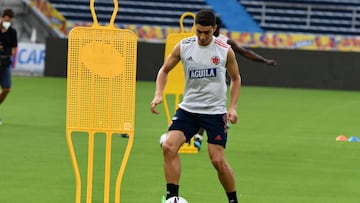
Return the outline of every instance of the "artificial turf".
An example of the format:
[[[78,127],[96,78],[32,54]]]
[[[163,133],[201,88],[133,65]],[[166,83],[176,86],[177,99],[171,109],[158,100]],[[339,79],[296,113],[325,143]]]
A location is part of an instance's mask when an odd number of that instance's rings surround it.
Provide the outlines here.
[[[334,140],[340,134],[360,137],[360,91],[341,91],[242,86],[238,109],[239,123],[230,127],[226,156],[235,173],[239,200],[243,203],[358,203],[360,194],[359,188],[360,180],[360,142],[338,142]],[[32,77],[14,77],[12,91],[5,102],[0,107],[0,116],[5,124],[0,126],[0,203],[66,203],[75,202],[75,180],[65,136],[66,98],[66,78]],[[121,192],[121,203],[159,202],[165,190],[162,163],[162,155],[159,145],[159,138],[166,130],[167,123],[163,106],[158,107],[162,114],[155,116],[150,113],[149,106],[153,96],[155,82],[137,82],[135,134],[135,140],[122,183]],[[207,148],[204,144],[201,150],[197,155],[182,154],[182,174],[180,186],[180,195],[184,197],[191,203],[213,203],[226,202],[226,197],[208,158]],[[95,151],[96,153],[93,203],[103,202],[102,188],[103,168],[104,136],[100,134],[96,138]],[[77,150],[82,177],[86,178],[86,157],[87,137],[76,133],[74,140]],[[115,135],[113,142],[113,170],[116,170],[127,140]]]

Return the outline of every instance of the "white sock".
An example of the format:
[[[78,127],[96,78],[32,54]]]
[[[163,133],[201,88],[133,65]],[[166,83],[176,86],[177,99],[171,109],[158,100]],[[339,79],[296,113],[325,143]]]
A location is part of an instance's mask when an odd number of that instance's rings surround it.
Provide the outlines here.
[[[197,133],[198,134],[195,134],[194,138],[200,140],[201,142],[203,138],[202,135],[201,135]]]

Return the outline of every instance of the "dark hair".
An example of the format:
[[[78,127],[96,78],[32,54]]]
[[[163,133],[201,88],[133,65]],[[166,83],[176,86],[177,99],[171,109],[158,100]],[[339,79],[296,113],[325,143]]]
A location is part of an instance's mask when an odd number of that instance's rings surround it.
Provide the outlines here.
[[[216,24],[216,18],[214,13],[210,10],[201,10],[197,12],[195,19],[195,24],[199,24],[203,26],[215,26]]]
[[[214,33],[214,36],[217,37],[220,35],[220,29],[222,25],[222,22],[220,17],[218,16],[216,16],[216,23],[217,27]]]
[[[216,25],[219,27],[223,26],[222,25],[222,21],[220,17],[218,16],[216,16]]]
[[[14,11],[11,9],[5,9],[2,14],[2,17],[6,17],[7,16],[11,18],[13,18],[15,15]]]

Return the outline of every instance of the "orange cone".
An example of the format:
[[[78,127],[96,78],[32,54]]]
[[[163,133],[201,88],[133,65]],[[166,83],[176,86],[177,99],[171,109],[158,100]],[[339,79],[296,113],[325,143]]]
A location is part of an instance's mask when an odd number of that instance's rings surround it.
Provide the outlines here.
[[[343,135],[340,135],[336,137],[336,141],[343,141],[343,142],[347,141],[347,137]]]

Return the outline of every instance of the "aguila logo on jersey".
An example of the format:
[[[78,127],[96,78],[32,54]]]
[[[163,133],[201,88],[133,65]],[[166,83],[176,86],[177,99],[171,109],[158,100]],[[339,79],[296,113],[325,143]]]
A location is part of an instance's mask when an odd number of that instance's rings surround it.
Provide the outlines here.
[[[211,57],[211,63],[215,65],[218,65],[220,62],[220,58],[218,56],[215,56]]]
[[[201,69],[189,70],[189,78],[191,79],[206,78],[215,77],[217,76],[217,72],[216,68],[210,68],[206,69]]]

